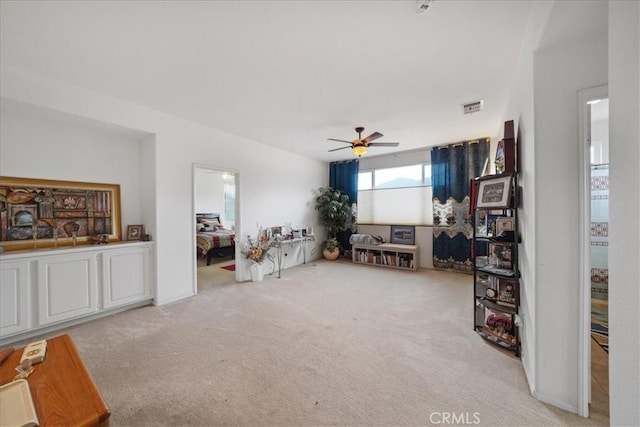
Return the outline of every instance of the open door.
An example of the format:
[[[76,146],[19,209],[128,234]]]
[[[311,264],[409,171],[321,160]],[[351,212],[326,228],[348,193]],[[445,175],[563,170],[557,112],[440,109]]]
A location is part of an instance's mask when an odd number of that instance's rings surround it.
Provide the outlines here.
[[[608,309],[608,260],[609,176],[609,103],[606,86],[581,91],[579,97],[581,116],[580,152],[583,163],[581,170],[581,195],[582,203],[580,215],[581,221],[581,254],[580,258],[581,272],[581,328],[580,335],[581,345],[580,366],[581,384],[579,400],[580,415],[587,417],[590,412],[597,412],[603,415],[609,416],[609,402]]]
[[[237,195],[238,174],[232,171],[225,171],[202,165],[194,165],[193,172],[193,207],[194,259],[195,273],[194,294],[218,286],[235,283],[237,274],[235,270],[235,232],[238,221]]]

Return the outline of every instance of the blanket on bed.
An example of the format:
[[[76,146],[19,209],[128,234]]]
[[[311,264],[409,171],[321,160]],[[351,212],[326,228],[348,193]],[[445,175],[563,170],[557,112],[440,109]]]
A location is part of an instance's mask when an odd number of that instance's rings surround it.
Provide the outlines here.
[[[235,246],[235,235],[234,231],[228,230],[219,230],[211,232],[198,232],[196,236],[197,238],[197,249],[200,256],[205,256],[210,249]]]

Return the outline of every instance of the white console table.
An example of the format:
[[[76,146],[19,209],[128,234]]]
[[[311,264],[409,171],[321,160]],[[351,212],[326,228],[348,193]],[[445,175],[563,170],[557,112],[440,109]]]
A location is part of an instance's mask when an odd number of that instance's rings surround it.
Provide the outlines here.
[[[152,300],[151,279],[153,242],[121,242],[104,245],[52,248],[6,252],[0,255],[0,343],[19,340],[51,330],[132,307],[147,304]]]
[[[297,245],[301,245],[302,249],[303,257],[303,264],[306,264],[306,251],[307,243],[315,241],[315,236],[305,236],[303,237],[290,239],[280,240],[275,242],[274,246],[276,250],[276,260],[278,268],[278,278],[282,277],[281,276],[282,265],[284,250],[287,246],[291,247]]]

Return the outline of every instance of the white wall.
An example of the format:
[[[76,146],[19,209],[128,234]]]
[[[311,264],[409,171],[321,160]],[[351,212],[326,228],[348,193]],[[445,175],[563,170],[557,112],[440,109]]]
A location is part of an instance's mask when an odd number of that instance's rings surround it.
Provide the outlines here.
[[[578,154],[578,90],[607,84],[607,39],[596,35],[571,44],[560,44],[539,50],[534,56],[534,86],[536,182],[536,215],[535,226],[537,248],[536,281],[538,339],[536,349],[538,363],[537,396],[542,400],[575,412],[578,404],[578,371],[576,362],[579,357],[579,286],[580,222],[578,218],[581,204],[579,174],[582,164]]]
[[[640,252],[640,178],[640,122],[640,2],[609,1],[609,89],[610,111],[610,229],[609,269],[610,373],[609,381],[610,397],[610,425],[640,426],[640,420],[640,270],[639,256]]]
[[[328,168],[325,163],[307,158],[199,125],[153,110],[9,67],[2,66],[0,88],[2,97],[102,122],[139,130],[155,135],[155,150],[145,150],[145,156],[155,155],[155,175],[154,200],[148,199],[149,203],[155,203],[154,216],[148,221],[154,225],[156,247],[157,303],[162,304],[193,295],[195,288],[194,266],[195,246],[193,227],[193,163],[208,164],[218,169],[238,172],[240,184],[238,190],[241,223],[237,225],[239,235],[256,232],[257,224],[280,224],[287,222],[312,225],[318,229],[317,218],[313,208],[313,190],[328,183]],[[238,276],[242,279],[249,277],[239,258]],[[3,162],[12,163],[17,153],[13,149],[11,156],[3,157]]]
[[[536,390],[537,361],[536,356],[536,315],[537,311],[536,298],[536,216],[535,181],[534,177],[536,172],[534,110],[533,53],[537,47],[552,8],[553,2],[535,3],[532,10],[511,85],[510,95],[503,120],[514,120],[516,137],[518,145],[519,185],[522,189],[519,217],[522,242],[519,246],[519,266],[521,274],[521,322],[520,333],[522,347],[521,358],[531,391],[535,396]]]
[[[141,166],[142,148],[148,135],[145,133],[105,126],[86,120],[79,120],[68,115],[34,108],[20,103],[3,100],[1,106],[2,126],[0,126],[0,169],[3,176],[115,184],[119,184],[121,191],[121,230],[124,236],[128,224],[143,224],[141,193],[146,190],[142,184]]]
[[[520,182],[523,188],[523,201],[520,217],[523,242],[520,247],[520,267],[522,274],[522,317],[523,363],[532,392],[539,399],[577,413],[579,342],[579,240],[579,170],[581,163],[578,154],[578,104],[577,93],[581,89],[607,84],[607,46],[606,3],[590,2],[540,2],[535,4],[513,82],[505,120],[514,119],[520,144],[521,166]]]

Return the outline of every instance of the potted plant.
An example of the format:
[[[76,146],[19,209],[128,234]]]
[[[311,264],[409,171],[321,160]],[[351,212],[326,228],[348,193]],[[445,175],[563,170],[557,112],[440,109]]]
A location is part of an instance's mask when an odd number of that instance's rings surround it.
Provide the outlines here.
[[[339,244],[336,238],[328,238],[323,244],[323,254],[324,258],[329,260],[333,260],[337,259],[340,253],[339,248]]]
[[[327,240],[323,244],[323,255],[328,259],[336,259],[339,254],[339,245],[337,239],[337,232],[346,229],[348,220],[351,212],[348,195],[330,187],[319,188],[318,194],[315,200],[315,209],[319,212],[318,220],[321,226],[327,228]]]

